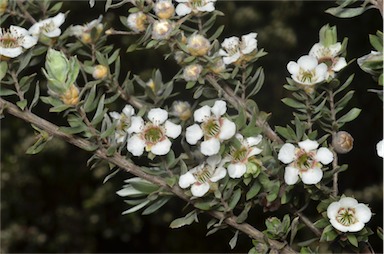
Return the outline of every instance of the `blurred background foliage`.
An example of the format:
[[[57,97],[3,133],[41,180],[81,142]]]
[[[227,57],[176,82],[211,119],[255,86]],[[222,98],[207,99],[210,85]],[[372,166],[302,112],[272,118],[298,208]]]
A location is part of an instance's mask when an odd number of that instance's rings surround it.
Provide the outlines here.
[[[103,185],[104,177],[109,173],[107,166],[101,166],[91,171],[87,168],[88,153],[54,138],[39,155],[28,155],[24,153],[34,140],[33,129],[21,121],[8,115],[1,122],[1,253],[94,252],[231,252],[228,242],[234,234],[230,229],[205,237],[207,216],[200,216],[200,222],[184,228],[171,230],[167,227],[172,220],[183,215],[184,202],[174,199],[156,213],[148,216],[138,214],[120,215],[127,207],[121,198],[115,194],[129,176],[122,171]],[[354,59],[371,52],[368,35],[382,29],[382,20],[379,12],[373,9],[353,19],[339,19],[323,12],[335,4],[331,1],[219,1],[215,7],[227,15],[218,19],[218,23],[227,25],[219,41],[230,36],[239,36],[251,32],[258,32],[258,47],[266,50],[270,54],[255,63],[264,67],[266,78],[264,86],[255,99],[261,110],[272,113],[271,126],[288,124],[292,116],[290,109],[279,100],[286,96],[283,86],[288,75],[286,64],[291,60],[296,60],[302,55],[307,54],[312,45],[318,41],[318,31],[324,24],[337,25],[339,40],[349,37],[347,61]],[[353,61],[339,76],[343,82],[351,73],[356,73],[351,89],[357,90],[351,105],[364,109],[357,120],[344,127],[354,138],[354,148],[349,154],[339,156],[340,164],[348,163],[350,168],[339,177],[340,192],[355,196],[361,202],[369,204],[375,215],[368,225],[375,231],[383,222],[382,198],[383,160],[377,156],[375,145],[383,136],[383,109],[381,100],[367,89],[378,89],[376,82]],[[152,68],[160,68],[164,81],[168,81],[179,69],[172,59],[164,61],[160,51],[142,51],[121,55],[125,70],[140,75],[143,80],[151,78]],[[90,9],[87,1],[64,1],[63,11],[71,10],[63,27],[89,22],[104,12],[104,2],[96,2],[94,9]],[[128,6],[104,14],[104,20],[115,29],[124,29],[119,20],[119,16],[127,16]],[[249,221],[264,230],[264,219],[269,215],[260,210],[254,210]],[[49,112],[44,104],[35,108],[35,113],[57,123],[62,121],[59,116]],[[135,38],[115,36],[108,41],[124,51]],[[253,246],[247,237],[241,236],[233,252],[246,252]],[[370,240],[376,252],[383,252],[382,242],[375,233]],[[307,212],[309,217],[316,218],[315,203]],[[115,105],[117,111],[124,105]],[[179,90],[185,86],[180,84]]]

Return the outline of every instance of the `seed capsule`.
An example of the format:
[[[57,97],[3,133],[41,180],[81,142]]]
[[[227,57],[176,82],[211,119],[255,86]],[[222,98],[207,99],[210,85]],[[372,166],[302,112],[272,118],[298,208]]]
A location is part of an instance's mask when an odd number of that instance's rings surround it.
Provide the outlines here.
[[[343,154],[347,153],[352,150],[353,146],[353,142],[354,140],[353,138],[348,132],[344,131],[338,131],[332,141],[332,145],[337,153]]]

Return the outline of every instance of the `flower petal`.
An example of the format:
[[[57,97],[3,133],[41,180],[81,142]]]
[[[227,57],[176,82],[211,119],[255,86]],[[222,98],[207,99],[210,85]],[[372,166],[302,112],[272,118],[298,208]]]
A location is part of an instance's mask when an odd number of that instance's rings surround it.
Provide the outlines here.
[[[144,120],[139,116],[133,116],[131,119],[131,125],[127,130],[127,131],[129,134],[134,133],[138,133],[142,132],[142,131],[144,127]]]
[[[297,62],[297,63],[300,67],[306,71],[310,71],[316,68],[317,65],[318,67],[318,61],[315,57],[307,55],[300,57]]]
[[[176,14],[179,16],[184,16],[190,13],[191,13],[192,9],[190,8],[185,4],[181,3],[182,4],[178,4],[175,10]]]
[[[300,67],[296,62],[291,61],[287,64],[287,68],[289,72],[289,73],[295,76],[299,73]]]
[[[328,148],[322,147],[320,148],[319,148],[315,156],[315,158],[316,160],[321,162],[324,165],[326,165],[333,161],[334,157],[333,158],[333,154]]]
[[[358,219],[360,221],[363,223],[366,223],[371,219],[372,213],[369,207],[364,204],[361,204],[361,203],[355,206],[355,215]]]
[[[319,43],[315,43],[317,44],[314,44],[309,52],[309,55],[312,56],[316,57],[318,59],[322,58],[323,56],[324,58],[324,49],[325,49],[323,45]]]
[[[65,14],[63,13],[58,13],[55,17],[51,18],[52,21],[56,27],[57,27],[61,26],[64,23],[65,19]]]
[[[259,144],[262,140],[262,135],[259,135],[255,137],[248,137],[246,140],[249,146],[251,146],[251,147]]]
[[[327,216],[329,219],[336,218],[338,212],[340,208],[341,207],[339,202],[335,201],[337,202],[333,202],[328,206],[327,211]]]
[[[198,140],[200,140],[203,136],[203,132],[199,125],[197,124],[193,124],[195,125],[190,126],[187,128],[186,129],[186,140],[189,144],[194,145],[196,144]]]
[[[148,119],[153,123],[159,125],[165,122],[168,118],[168,113],[166,110],[159,108],[153,108],[155,109],[151,109],[148,113]]]
[[[211,111],[217,118],[221,116],[226,113],[227,109],[226,104],[226,102],[221,100],[217,100],[214,105],[211,109]]]
[[[222,179],[226,176],[226,169],[223,167],[218,167],[217,169],[216,167],[214,174],[211,176],[210,181],[212,182],[216,182]]]
[[[295,147],[293,144],[287,143],[280,148],[278,155],[278,159],[282,162],[286,164],[288,164],[294,161],[296,157],[295,154]]]
[[[206,105],[198,109],[194,112],[194,120],[197,122],[203,122],[203,121],[211,116],[211,107],[210,107]]]
[[[156,155],[166,155],[170,150],[172,144],[170,140],[167,138],[165,138],[165,139],[157,143],[151,147],[151,152]]]
[[[196,183],[192,185],[191,190],[193,196],[197,197],[201,197],[203,196],[209,191],[210,187],[209,183],[205,182],[206,183]]]
[[[18,56],[22,53],[22,49],[21,47],[13,48],[6,48],[0,47],[0,55],[5,56],[10,58],[14,58]]]
[[[200,11],[211,12],[215,10],[214,3],[210,2],[211,3],[208,3],[205,5],[201,7],[198,6],[196,9]]]
[[[228,175],[232,178],[239,178],[243,176],[246,171],[246,165],[243,163],[233,163],[235,164],[230,164],[227,169],[228,171]]]
[[[319,83],[325,80],[327,76],[328,68],[326,64],[324,63],[322,63],[317,66],[316,66],[315,70],[317,79],[316,82],[317,83]]]
[[[30,35],[25,35],[23,39],[22,46],[26,49],[28,49],[32,47],[37,44],[38,39],[36,37],[28,36]]]
[[[182,129],[180,125],[174,124],[174,123],[167,120],[164,126],[166,131],[165,135],[174,139],[178,137],[181,133]]]
[[[201,153],[207,156],[209,156],[214,155],[218,153],[220,149],[220,144],[219,140],[215,138],[212,138],[208,140],[202,142],[201,145],[200,149]]]
[[[320,182],[323,176],[323,171],[319,168],[313,168],[311,169],[306,170],[308,171],[300,172],[299,174],[301,177],[303,183],[306,184],[316,184]]]
[[[256,39],[257,33],[249,33],[249,34],[242,36],[242,47],[241,52],[244,54],[248,54],[254,51],[257,47],[257,41]]]
[[[196,182],[196,180],[192,173],[190,172],[188,172],[180,176],[179,181],[179,186],[184,189],[189,187],[191,185]]]
[[[319,145],[317,141],[313,141],[308,139],[305,140],[298,143],[299,147],[303,149],[307,152],[317,149],[317,148]]]
[[[344,197],[339,200],[339,202],[341,207],[351,208],[356,207],[354,206],[358,205],[358,203],[356,199],[349,197]]]
[[[357,232],[363,229],[365,225],[365,224],[359,221],[357,221],[357,222],[347,227],[348,228],[348,232]]]
[[[118,112],[112,111],[114,112],[110,112],[109,114],[113,119],[118,120],[121,118],[120,114]]]
[[[347,227],[338,222],[335,218],[331,218],[333,219],[330,219],[330,222],[334,228],[342,232],[347,232],[349,231],[349,227]]]
[[[337,72],[341,70],[342,69],[347,66],[347,63],[344,57],[340,57],[336,62],[333,67],[332,70]]]
[[[298,181],[299,177],[299,170],[297,168],[291,167],[287,167],[286,166],[284,175],[284,179],[286,183],[286,184],[291,185],[295,184]]]
[[[131,116],[135,114],[135,112],[134,108],[130,105],[126,105],[123,109],[124,110],[122,110],[125,115],[130,117]]]
[[[145,141],[140,138],[139,135],[134,135],[128,139],[127,148],[127,149],[132,155],[136,156],[140,156],[143,154],[145,146]]]
[[[221,140],[227,140],[231,138],[235,135],[236,131],[236,127],[235,123],[234,123],[226,118],[223,117],[222,119],[220,131],[218,138]]]
[[[47,32],[43,31],[43,34],[48,37],[50,38],[54,38],[60,36],[61,32],[61,29],[60,28],[56,28],[51,31]]]
[[[384,155],[384,140],[382,140],[378,142],[376,146],[376,148],[378,156],[382,157],[383,159]]]
[[[259,154],[263,151],[262,150],[256,147],[253,147],[249,149],[249,154],[247,155],[247,159],[248,158],[255,155]]]

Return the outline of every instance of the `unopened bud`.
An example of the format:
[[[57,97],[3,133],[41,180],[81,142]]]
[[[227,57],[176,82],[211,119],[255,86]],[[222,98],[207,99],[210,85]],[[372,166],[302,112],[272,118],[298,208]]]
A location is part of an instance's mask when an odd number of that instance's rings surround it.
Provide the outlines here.
[[[213,64],[209,66],[209,69],[214,73],[218,74],[224,72],[226,68],[226,66],[223,60],[221,59],[223,58],[219,58],[218,60],[213,63]]]
[[[147,88],[148,86],[155,94],[156,86],[153,80],[151,78],[146,84]]]
[[[72,84],[69,88],[65,93],[61,95],[61,99],[63,103],[70,106],[74,106],[78,104],[79,100],[79,90],[76,86]]]
[[[8,6],[8,0],[0,0],[0,15],[5,13],[6,10]]]
[[[52,78],[62,83],[65,83],[69,67],[69,63],[67,58],[66,58],[65,54],[60,51],[52,50],[54,49],[49,49],[46,57],[46,61],[45,65],[48,75]]]
[[[331,27],[327,24],[320,29],[319,34],[320,42],[323,46],[328,47],[331,45],[332,45],[337,43],[337,33],[336,26]]]
[[[348,132],[344,131],[338,131],[332,141],[332,145],[337,153],[343,154],[347,153],[352,150],[353,146],[353,142],[354,140],[353,138]]]
[[[211,45],[208,39],[201,35],[192,35],[188,40],[187,48],[190,54],[194,56],[202,56],[207,55]]]
[[[172,106],[172,113],[180,119],[180,120],[185,121],[189,119],[192,115],[191,107],[189,103],[185,101],[175,101]]]
[[[171,0],[158,0],[154,7],[155,14],[160,18],[163,19],[168,19],[174,15],[175,11],[174,5],[173,5]]]
[[[147,17],[143,12],[136,12],[138,13],[133,13],[128,16],[127,21],[129,28],[136,32],[141,32],[145,30],[146,29],[146,25]]]
[[[157,39],[155,40],[164,39],[168,39],[170,35],[173,30],[173,26],[172,23],[167,20],[162,20],[158,21],[155,21],[153,25],[152,35],[152,39]]]
[[[192,64],[185,67],[183,73],[183,78],[187,81],[197,81],[198,77],[199,78],[203,68],[201,65],[197,64]]]
[[[96,65],[94,68],[92,75],[94,79],[103,79],[107,76],[108,72],[108,68],[106,66],[102,65]]]

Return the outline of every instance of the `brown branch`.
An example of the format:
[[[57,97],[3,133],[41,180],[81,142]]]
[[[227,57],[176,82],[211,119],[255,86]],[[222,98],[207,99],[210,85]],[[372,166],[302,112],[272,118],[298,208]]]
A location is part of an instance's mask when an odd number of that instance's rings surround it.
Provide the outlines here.
[[[206,78],[211,85],[212,85],[220,94],[221,92],[225,99],[237,109],[241,108],[245,109],[247,108],[244,100],[237,96],[234,92],[229,86],[225,85],[220,85],[213,76],[207,74]],[[284,143],[278,135],[274,132],[270,126],[264,119],[258,118],[257,117],[256,124],[258,127],[262,128],[264,134],[272,141],[274,141],[280,144]],[[249,119],[253,117],[252,116],[253,112],[251,112],[247,111],[246,114]]]
[[[84,150],[89,150],[89,148],[94,146],[94,144],[84,139],[70,135],[60,131],[59,127],[48,121],[28,111],[22,111],[15,105],[1,98],[0,99],[0,112],[5,111],[14,116],[32,124],[45,131],[50,135],[61,139]],[[99,148],[93,152],[96,156],[117,166],[123,170],[159,186],[172,193],[184,201],[194,204],[181,188],[176,185],[173,187],[168,186],[164,179],[156,176],[147,174],[140,169],[140,167],[127,160],[121,154],[115,154],[111,156],[107,156],[107,152],[105,148]],[[237,216],[231,216],[227,217],[224,213],[216,211],[207,211],[208,214],[217,219],[222,220],[228,225],[242,232],[252,238],[260,241],[265,242],[265,237],[263,233],[247,223],[237,223]],[[274,240],[268,239],[268,243],[272,248],[280,250],[280,253],[287,254],[297,253],[292,248],[285,243]]]

